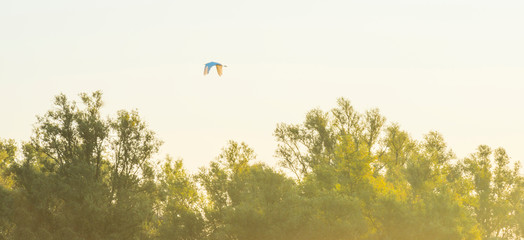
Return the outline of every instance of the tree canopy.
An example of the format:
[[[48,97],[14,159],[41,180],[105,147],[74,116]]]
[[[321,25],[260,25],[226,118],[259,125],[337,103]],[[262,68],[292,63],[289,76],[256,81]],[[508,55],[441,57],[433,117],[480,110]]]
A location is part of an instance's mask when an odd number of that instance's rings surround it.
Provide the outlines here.
[[[229,141],[217,158],[194,174],[187,173],[181,159],[175,160],[168,156],[161,160],[156,156],[162,143],[135,110],[122,110],[109,117],[101,116],[102,92],[81,93],[79,103],[62,94],[55,97],[53,108],[36,119],[32,137],[23,143],[0,138],[0,239],[74,239],[83,240],[108,239],[208,239],[253,240],[272,239],[331,240],[364,239],[524,239],[524,180],[517,162],[512,164],[505,150],[482,145],[475,152],[464,158],[457,158],[439,132],[431,131],[419,140],[413,138],[397,124],[387,122],[378,109],[358,113],[348,99],[340,98],[334,108],[328,111],[313,109],[306,114],[303,123],[279,123],[273,133],[278,144],[275,152],[280,161],[280,167],[271,167],[257,160],[255,151],[244,142]]]

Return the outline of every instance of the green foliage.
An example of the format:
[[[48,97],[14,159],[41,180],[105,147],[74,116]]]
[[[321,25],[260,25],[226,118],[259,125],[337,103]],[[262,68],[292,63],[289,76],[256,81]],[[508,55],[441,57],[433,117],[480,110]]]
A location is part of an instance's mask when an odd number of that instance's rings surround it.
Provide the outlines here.
[[[0,239],[8,239],[12,237],[14,232],[14,225],[12,222],[13,212],[12,208],[14,199],[14,194],[12,190],[13,183],[12,174],[9,169],[15,162],[17,152],[17,148],[14,140],[4,140],[0,139]]]
[[[477,152],[464,159],[457,159],[439,132],[430,132],[419,141],[413,138],[397,124],[387,124],[385,119],[376,108],[359,114],[345,98],[338,99],[336,107],[329,111],[314,109],[306,114],[304,122],[299,124],[278,124],[274,134],[278,143],[276,154],[280,159],[280,165],[294,176],[288,177],[285,173],[255,161],[255,152],[247,144],[230,141],[217,158],[195,175],[191,175],[184,169],[182,160],[165,159],[154,164],[153,159],[162,143],[135,111],[118,111],[114,119],[101,117],[102,93],[95,92],[91,94],[80,94],[80,105],[63,95],[57,95],[52,109],[37,119],[31,141],[19,145],[12,140],[0,140],[0,239],[67,239],[90,240],[145,239],[274,240],[426,239],[522,239],[524,235],[524,181],[518,163],[511,167],[509,158],[503,148],[494,149],[481,145]]]
[[[309,200],[326,193],[336,193],[354,202],[351,214],[362,218],[353,218],[349,223],[354,226],[362,226],[345,235],[355,239],[477,239],[481,237],[482,228],[468,204],[474,200],[469,194],[473,185],[465,181],[465,174],[460,164],[452,164],[454,155],[447,147],[441,135],[436,132],[431,132],[425,136],[422,142],[414,140],[396,124],[384,127],[385,119],[374,109],[363,114],[357,113],[347,100],[339,98],[337,107],[327,113],[317,109],[310,111],[306,116],[306,122],[298,125],[279,124],[275,132],[278,143],[277,156],[281,158],[281,164],[295,174],[300,188]],[[346,225],[345,229],[352,228]]]
[[[472,182],[473,188],[471,188],[466,197],[470,200],[469,205],[474,209],[473,213],[481,227],[482,235],[484,239],[496,238],[507,239],[514,239],[522,237],[522,211],[523,207],[522,183],[523,177],[519,175],[519,166],[517,163],[512,169],[509,165],[509,158],[504,149],[498,148],[493,151],[487,146],[481,144],[476,152],[463,161],[465,171],[465,180]]]
[[[158,232],[156,235],[158,239],[178,239],[182,240],[199,239],[203,238],[204,220],[202,215],[199,211],[199,207],[201,203],[201,197],[198,191],[196,184],[186,172],[183,168],[182,160],[174,161],[168,156],[159,176],[159,184],[158,207],[157,214]]]
[[[116,120],[106,120],[101,117],[100,110],[103,105],[100,92],[95,92],[91,95],[85,94],[80,95],[83,105],[82,109],[73,101],[69,101],[64,94],[55,97],[55,107],[44,115],[39,117],[31,141],[23,146],[24,157],[20,162],[10,162],[10,170],[13,174],[14,184],[14,196],[17,200],[11,218],[15,226],[14,239],[23,239],[38,236],[53,239],[137,239],[141,232],[145,231],[143,224],[152,216],[154,200],[150,197],[156,188],[150,160],[160,144],[154,135],[138,117],[138,113],[121,111]]]
[[[0,187],[9,188],[13,185],[12,179],[10,173],[7,171],[9,168],[15,161],[17,150],[16,144],[15,144],[14,140],[4,140],[0,139]]]

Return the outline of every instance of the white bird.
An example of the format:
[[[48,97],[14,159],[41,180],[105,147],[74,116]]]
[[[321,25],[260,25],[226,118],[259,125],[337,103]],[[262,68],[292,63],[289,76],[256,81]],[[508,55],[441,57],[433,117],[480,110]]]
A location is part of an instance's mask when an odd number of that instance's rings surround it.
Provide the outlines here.
[[[218,75],[221,76],[223,71],[222,72],[223,67],[228,67],[225,65],[223,65],[219,63],[215,62],[210,62],[205,64],[204,72],[204,76],[205,75],[209,74],[210,69],[214,66],[216,67]]]

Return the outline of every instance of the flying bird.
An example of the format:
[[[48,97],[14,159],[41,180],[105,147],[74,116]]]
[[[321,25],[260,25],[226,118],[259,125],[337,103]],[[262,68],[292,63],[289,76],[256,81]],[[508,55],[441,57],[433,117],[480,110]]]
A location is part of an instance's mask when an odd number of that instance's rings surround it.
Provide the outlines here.
[[[204,72],[204,76],[205,75],[209,74],[210,69],[214,66],[216,66],[217,72],[220,77],[222,75],[222,71],[223,67],[228,67],[225,65],[223,65],[219,63],[215,62],[210,62],[205,64]]]

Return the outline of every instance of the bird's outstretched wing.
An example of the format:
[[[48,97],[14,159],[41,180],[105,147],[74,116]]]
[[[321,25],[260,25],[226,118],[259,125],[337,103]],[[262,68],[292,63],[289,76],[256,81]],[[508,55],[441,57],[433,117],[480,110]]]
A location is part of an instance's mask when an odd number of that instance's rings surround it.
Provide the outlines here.
[[[206,65],[204,69],[204,75],[207,75],[209,73],[209,69],[211,69]]]
[[[218,64],[217,63],[216,67],[218,75],[221,76],[222,74],[222,65]]]

